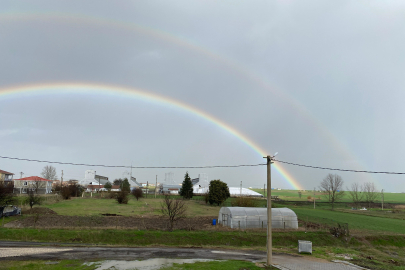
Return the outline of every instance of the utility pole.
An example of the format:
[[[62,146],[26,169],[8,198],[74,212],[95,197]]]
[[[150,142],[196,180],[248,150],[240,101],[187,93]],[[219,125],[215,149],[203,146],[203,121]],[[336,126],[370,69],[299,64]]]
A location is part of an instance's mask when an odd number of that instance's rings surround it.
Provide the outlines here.
[[[264,183],[264,197],[266,197],[266,188],[265,187],[266,185]]]
[[[271,171],[272,157],[268,155],[267,157],[263,157],[267,159],[267,190],[268,188],[267,197],[267,266],[273,265],[272,264],[272,225],[271,204]]]
[[[148,186],[148,182],[147,180],[147,184],[146,195],[146,199],[149,191]]]
[[[63,171],[62,169],[61,176],[61,188],[63,185]]]
[[[242,195],[242,182],[241,180],[240,189],[240,198]]]
[[[381,192],[382,200],[382,209],[383,211],[384,201],[384,197],[383,190],[384,192],[383,188]]]
[[[155,191],[155,198],[156,200],[156,196],[157,182],[157,176],[156,174],[156,178]]]
[[[315,208],[315,187],[314,190],[314,200],[313,198],[314,202],[314,210]]]

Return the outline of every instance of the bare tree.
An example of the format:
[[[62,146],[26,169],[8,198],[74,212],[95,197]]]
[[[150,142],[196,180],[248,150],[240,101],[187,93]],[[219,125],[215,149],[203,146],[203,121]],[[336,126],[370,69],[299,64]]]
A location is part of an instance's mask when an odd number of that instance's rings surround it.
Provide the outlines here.
[[[25,198],[25,202],[29,204],[31,209],[35,205],[40,205],[42,202],[42,198],[33,191],[32,190],[28,190],[27,192],[28,196]]]
[[[42,177],[49,180],[57,180],[57,177],[56,168],[52,166],[48,166],[48,165],[44,167],[41,173]]]
[[[368,207],[370,207],[370,204],[374,202],[378,197],[379,193],[378,195],[377,190],[373,182],[365,182],[363,186],[363,192],[365,201],[368,203]]]
[[[35,193],[38,194],[38,191],[41,187],[41,181],[37,180],[33,182],[32,185],[31,185],[34,190]]]
[[[169,220],[169,231],[173,230],[174,223],[179,220],[185,218],[186,214],[187,207],[185,203],[185,201],[177,199],[178,200],[170,198],[170,196],[166,195],[161,203],[161,212],[166,216],[168,216]]]
[[[358,184],[359,183],[354,183],[351,185],[351,189],[347,189],[349,190],[349,195],[353,202],[356,208],[358,208],[360,203],[360,202],[364,200],[363,186]]]
[[[338,175],[328,174],[322,181],[320,185],[320,188],[328,200],[332,205],[332,210],[334,210],[334,203],[340,200],[344,197],[344,191],[341,190],[343,186],[343,182],[342,178]]]

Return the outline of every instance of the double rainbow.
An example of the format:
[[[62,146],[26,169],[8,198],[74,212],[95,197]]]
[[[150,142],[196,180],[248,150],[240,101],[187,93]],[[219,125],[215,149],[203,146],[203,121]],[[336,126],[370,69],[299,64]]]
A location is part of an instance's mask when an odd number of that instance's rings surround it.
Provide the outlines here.
[[[197,108],[171,98],[165,96],[154,94],[138,89],[112,85],[105,85],[82,83],[53,83],[51,84],[44,84],[17,86],[0,89],[0,99],[23,97],[33,95],[73,94],[81,93],[82,94],[99,94],[128,97],[142,101],[155,103],[159,105],[168,106],[172,106],[210,122],[211,123],[233,135],[261,156],[267,156],[266,151],[242,133],[219,119]],[[301,185],[283,168],[278,164],[274,164],[273,166],[280,175],[295,189],[303,189]]]

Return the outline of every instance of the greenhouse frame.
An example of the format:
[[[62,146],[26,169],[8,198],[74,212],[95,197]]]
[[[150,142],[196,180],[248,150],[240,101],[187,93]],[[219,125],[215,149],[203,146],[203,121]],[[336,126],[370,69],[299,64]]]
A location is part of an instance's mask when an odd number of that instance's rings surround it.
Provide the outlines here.
[[[247,207],[222,207],[219,212],[218,220],[218,224],[232,228],[238,228],[242,229],[251,228],[267,228],[267,208]],[[294,211],[288,208],[272,208],[272,228],[277,229],[298,229],[298,220],[297,216]]]

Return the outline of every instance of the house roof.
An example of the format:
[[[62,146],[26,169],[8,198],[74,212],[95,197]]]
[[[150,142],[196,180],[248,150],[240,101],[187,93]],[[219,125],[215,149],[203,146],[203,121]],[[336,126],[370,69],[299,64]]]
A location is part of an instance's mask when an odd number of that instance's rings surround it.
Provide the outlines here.
[[[14,181],[43,181],[52,182],[52,180],[50,180],[36,176],[29,176],[31,177],[27,177],[18,179],[14,179]]]
[[[104,188],[104,185],[88,185],[87,188]]]
[[[120,186],[118,185],[112,185],[112,188],[110,189],[120,189]]]
[[[0,173],[3,174],[8,174],[13,175],[15,174],[2,170],[0,170]]]

